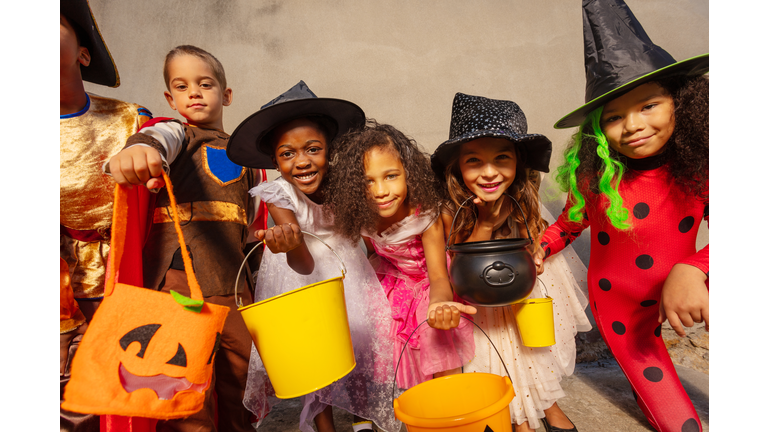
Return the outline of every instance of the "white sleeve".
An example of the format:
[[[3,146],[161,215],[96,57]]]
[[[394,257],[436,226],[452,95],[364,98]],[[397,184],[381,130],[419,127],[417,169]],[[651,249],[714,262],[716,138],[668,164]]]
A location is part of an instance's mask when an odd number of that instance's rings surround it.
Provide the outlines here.
[[[277,207],[286,209],[297,213],[296,204],[286,189],[281,183],[279,178],[271,182],[264,182],[253,188],[249,192],[251,196],[259,196],[263,202],[270,203]]]
[[[170,165],[179,154],[185,137],[184,127],[180,122],[174,121],[163,121],[148,127],[141,129],[140,133],[148,135],[155,139],[164,147],[167,157],[163,159]]]

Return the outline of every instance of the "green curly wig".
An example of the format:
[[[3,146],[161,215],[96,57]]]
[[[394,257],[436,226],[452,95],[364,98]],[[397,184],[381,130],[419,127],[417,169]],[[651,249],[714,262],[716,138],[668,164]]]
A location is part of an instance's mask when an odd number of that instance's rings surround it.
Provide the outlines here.
[[[606,210],[606,214],[614,227],[621,230],[630,229],[632,224],[628,223],[629,211],[623,207],[623,200],[618,192],[618,188],[625,171],[624,165],[618,160],[611,157],[609,144],[600,126],[600,119],[603,108],[602,106],[590,113],[581,125],[573,140],[573,145],[566,150],[565,157],[565,163],[557,169],[557,180],[562,190],[570,193],[573,204],[568,213],[569,220],[573,222],[581,222],[583,218],[583,211],[585,204],[585,199],[578,186],[578,178],[576,172],[581,163],[578,154],[585,140],[591,140],[597,145],[596,152],[602,161],[599,171],[599,179],[598,188],[609,200],[609,206]],[[592,135],[584,129],[588,127],[592,128]]]

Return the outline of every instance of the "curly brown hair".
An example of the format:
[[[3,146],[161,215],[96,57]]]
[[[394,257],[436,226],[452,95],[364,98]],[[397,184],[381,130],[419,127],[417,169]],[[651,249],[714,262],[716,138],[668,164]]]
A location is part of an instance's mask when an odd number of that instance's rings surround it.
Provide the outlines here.
[[[707,74],[693,77],[683,76],[674,76],[656,81],[673,99],[675,124],[673,133],[667,142],[665,149],[659,156],[661,164],[666,164],[673,180],[685,194],[704,199],[708,198],[709,164],[709,81]],[[603,161],[597,153],[598,144],[592,136],[595,132],[588,123],[581,134],[581,145],[577,153],[580,163],[575,172],[578,184],[583,185],[591,193],[600,193],[598,184]],[[557,176],[558,183],[568,191],[568,172],[560,167]],[[610,157],[627,167],[628,158],[610,147]],[[565,151],[572,150],[579,139],[580,132],[576,132],[572,137]],[[638,173],[630,169],[625,171],[624,179],[630,179]]]
[[[516,176],[507,191],[520,205],[524,213],[522,215],[513,203],[511,216],[517,225],[524,226],[526,221],[534,244],[549,224],[541,216],[538,190],[540,183],[539,172],[526,167],[526,154],[510,140],[517,156]],[[477,215],[473,205],[467,205],[461,206],[468,198],[473,196],[464,183],[459,164],[460,151],[456,151],[446,166],[445,174],[447,191],[454,208],[457,212],[453,230],[447,243],[452,244],[463,242],[470,236],[477,220]]]
[[[407,199],[405,203],[412,208],[419,208],[421,212],[437,212],[444,196],[442,186],[431,169],[429,157],[414,140],[408,137],[391,125],[380,124],[373,119],[368,119],[364,127],[352,130],[339,138],[335,145],[336,149],[330,166],[323,210],[326,218],[332,218],[335,232],[353,241],[359,241],[362,230],[375,231],[380,217],[378,211],[371,205],[365,174],[365,154],[373,148],[389,149],[397,155],[405,170],[407,191]]]

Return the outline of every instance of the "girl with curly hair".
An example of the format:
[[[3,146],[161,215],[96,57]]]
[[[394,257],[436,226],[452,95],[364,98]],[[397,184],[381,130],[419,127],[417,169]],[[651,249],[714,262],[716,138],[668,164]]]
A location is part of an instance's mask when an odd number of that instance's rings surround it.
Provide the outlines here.
[[[556,128],[580,126],[565,152],[565,164],[558,169],[557,180],[568,196],[565,210],[543,236],[541,256],[554,257],[559,250],[591,226],[588,285],[591,307],[598,329],[631,384],[637,402],[651,425],[659,431],[701,431],[701,422],[675,371],[661,334],[661,324],[667,319],[679,335],[685,335],[684,327],[703,321],[708,329],[708,297],[709,247],[696,251],[696,238],[701,221],[708,220],[709,130],[707,54],[677,62],[667,52],[652,43],[628,7],[620,0],[585,2],[585,50],[587,69],[587,103],[558,121]]]
[[[432,378],[460,372],[460,368],[474,356],[474,348],[471,323],[459,319],[460,313],[475,314],[475,308],[455,300],[448,278],[443,227],[440,217],[441,188],[430,168],[429,159],[414,141],[392,126],[370,120],[364,129],[351,131],[340,140],[332,167],[327,193],[326,210],[333,218],[336,232],[352,241],[359,241],[361,233],[380,281],[390,303],[393,320],[390,333],[394,338],[393,367],[397,364],[401,351],[406,347],[396,375],[397,386],[406,389]],[[430,327],[418,325],[427,318]],[[417,327],[416,333],[405,343]]]
[[[515,102],[457,93],[454,98],[449,139],[440,145],[432,156],[432,168],[446,182],[451,204],[443,216],[449,244],[520,238],[530,233],[530,253],[539,249],[538,239],[547,226],[545,217],[552,218],[540,203],[538,193],[539,171],[547,172],[551,151],[551,141],[541,134],[528,134],[525,114]],[[562,255],[546,263],[539,258],[534,261],[547,295],[553,298],[556,345],[543,347],[527,347],[523,344],[511,305],[495,307],[479,307],[474,320],[501,351],[500,356],[492,349],[483,333],[475,331],[476,357],[464,367],[464,372],[481,372],[505,375],[509,371],[516,395],[509,406],[510,416],[516,431],[536,430],[542,417],[546,426],[576,429],[557,404],[557,400],[565,396],[559,381],[574,371],[576,353],[575,340],[576,330],[585,331],[591,328],[584,310],[588,302],[585,295],[586,268],[571,250]],[[529,297],[534,298],[545,297],[538,283]],[[519,209],[510,197],[519,203]]]

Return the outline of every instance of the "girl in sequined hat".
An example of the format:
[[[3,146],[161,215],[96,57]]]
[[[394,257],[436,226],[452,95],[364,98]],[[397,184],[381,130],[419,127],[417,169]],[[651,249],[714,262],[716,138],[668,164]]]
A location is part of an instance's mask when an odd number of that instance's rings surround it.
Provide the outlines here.
[[[708,245],[697,252],[696,239],[701,220],[708,220],[709,131],[707,53],[679,62],[651,40],[623,0],[585,0],[583,6],[586,77],[586,103],[557,122],[555,128],[579,127],[565,153],[565,163],[558,168],[556,178],[568,197],[565,210],[543,236],[541,255],[550,259],[588,227],[592,226],[588,284],[592,311],[600,333],[629,380],[638,404],[651,425],[659,431],[701,431],[701,422],[676,373],[661,335],[661,324],[667,319],[679,335],[696,322],[708,322]]]
[[[432,166],[439,178],[445,181],[450,201],[442,217],[448,244],[523,237],[530,230],[532,252],[539,250],[539,237],[553,219],[538,199],[539,171],[548,172],[552,143],[544,135],[527,133],[527,121],[524,113],[515,102],[457,93],[454,99],[449,139],[438,147],[432,157]],[[511,306],[493,307],[478,307],[474,319],[496,346],[500,346],[503,363],[480,331],[474,330],[475,358],[464,367],[464,372],[482,372],[505,375],[504,363],[508,366],[516,395],[509,406],[512,423],[517,432],[536,430],[542,422],[548,430],[577,430],[556,403],[565,395],[559,381],[574,371],[576,352],[574,336],[578,330],[585,331],[591,328],[584,311],[587,304],[585,293],[586,269],[570,247],[565,253],[546,262],[536,258],[537,270],[549,296],[553,298],[556,334],[556,345],[534,348],[524,346]],[[535,298],[545,297],[538,282],[530,297]],[[519,202],[522,213],[505,194],[509,194]],[[455,215],[456,227],[449,232]]]

